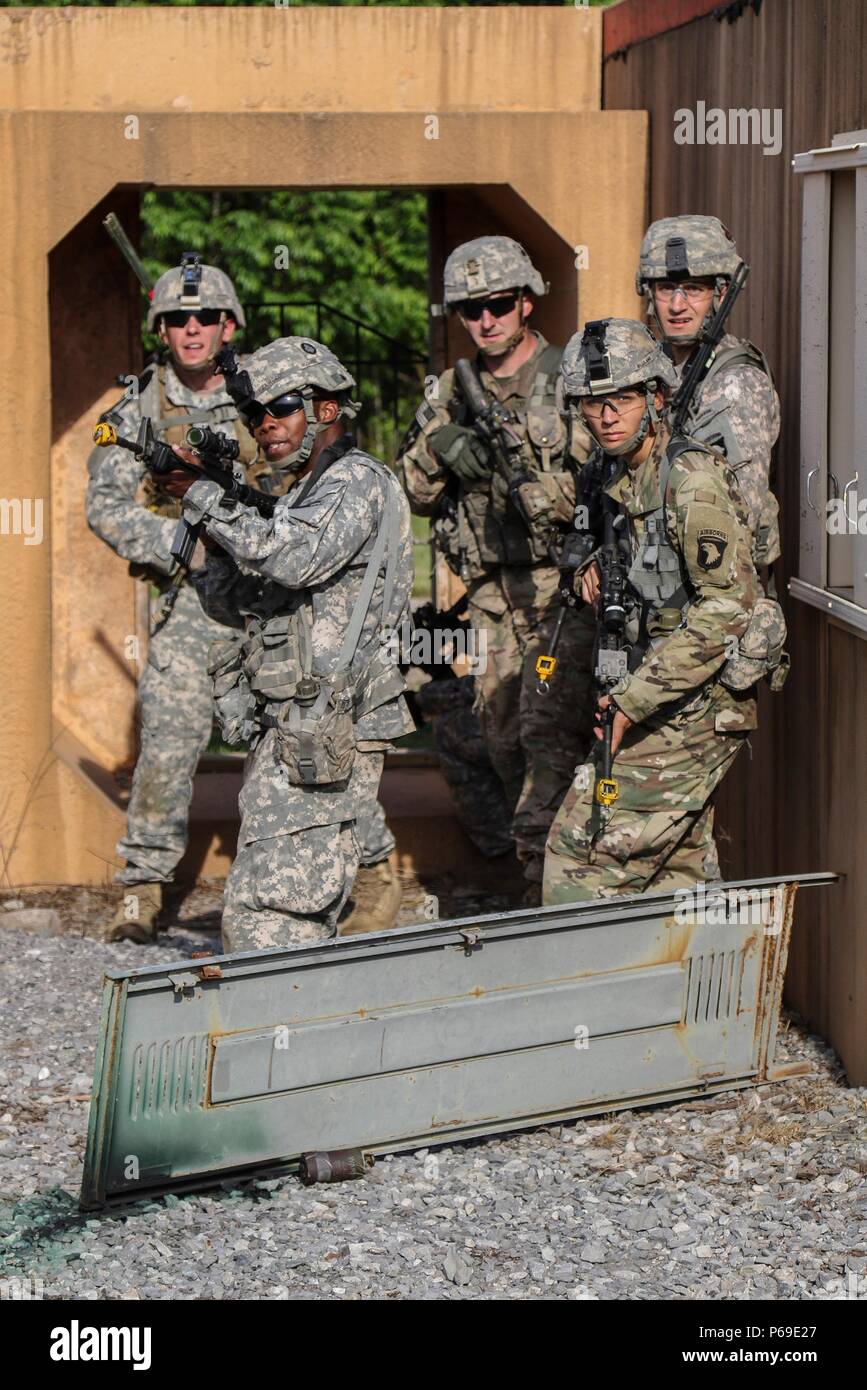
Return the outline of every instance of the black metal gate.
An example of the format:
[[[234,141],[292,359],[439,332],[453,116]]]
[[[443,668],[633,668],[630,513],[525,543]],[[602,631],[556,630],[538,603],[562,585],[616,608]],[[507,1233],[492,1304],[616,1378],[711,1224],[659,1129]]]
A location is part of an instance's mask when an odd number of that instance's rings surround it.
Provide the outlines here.
[[[319,300],[255,302],[244,306],[247,319],[246,341],[253,347],[279,336],[299,335],[312,337],[330,347],[356,378],[364,408],[356,423],[355,432],[361,444],[377,457],[392,464],[401,437],[423,393],[427,363],[425,355],[359,319]]]

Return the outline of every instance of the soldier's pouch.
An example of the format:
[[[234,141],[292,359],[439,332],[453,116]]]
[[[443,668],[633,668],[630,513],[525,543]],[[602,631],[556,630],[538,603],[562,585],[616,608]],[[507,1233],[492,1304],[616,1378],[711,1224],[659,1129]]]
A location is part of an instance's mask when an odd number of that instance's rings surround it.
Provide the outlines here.
[[[528,411],[526,422],[527,437],[535,455],[540,459],[543,470],[548,471],[551,466],[551,460],[559,458],[565,449],[566,441],[566,432],[565,425],[555,405],[553,403],[531,405]]]
[[[528,482],[521,485],[518,489],[524,508],[531,522],[545,528],[559,522],[568,526],[573,522],[575,505],[575,485],[571,475],[563,472],[548,472],[540,475]]]
[[[296,613],[278,615],[268,619],[248,643],[244,669],[251,688],[264,700],[282,700],[292,698],[301,675],[300,652]]]
[[[255,728],[256,701],[245,674],[243,662],[244,638],[241,634],[230,639],[220,639],[211,644],[208,656],[208,671],[212,681],[215,710],[225,743],[233,745],[249,742]]]
[[[348,779],[355,759],[356,745],[354,730],[352,693],[344,678],[338,677],[328,680],[306,677],[300,691],[306,698],[292,700],[281,708],[277,723],[278,752],[287,769],[288,779],[294,786],[321,786],[344,782]]]
[[[739,639],[737,653],[729,658],[721,670],[719,678],[722,684],[732,691],[746,691],[762,678],[766,678],[774,691],[780,690],[784,684],[788,674],[790,659],[784,648],[786,637],[786,624],[782,609],[777,600],[763,595],[757,601],[745,632]]]

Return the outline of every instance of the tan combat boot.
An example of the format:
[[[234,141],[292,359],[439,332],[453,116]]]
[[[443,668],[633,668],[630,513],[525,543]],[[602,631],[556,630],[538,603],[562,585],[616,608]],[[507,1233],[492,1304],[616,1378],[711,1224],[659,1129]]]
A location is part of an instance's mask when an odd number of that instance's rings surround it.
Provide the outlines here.
[[[121,895],[114,917],[106,929],[104,939],[110,942],[126,940],[142,944],[154,943],[157,938],[157,920],[163,905],[163,884],[159,882],[146,882],[121,886]]]
[[[397,875],[389,860],[383,860],[371,866],[359,866],[350,900],[352,908],[349,914],[338,926],[338,936],[346,936],[387,930],[395,926],[401,903],[402,893]]]

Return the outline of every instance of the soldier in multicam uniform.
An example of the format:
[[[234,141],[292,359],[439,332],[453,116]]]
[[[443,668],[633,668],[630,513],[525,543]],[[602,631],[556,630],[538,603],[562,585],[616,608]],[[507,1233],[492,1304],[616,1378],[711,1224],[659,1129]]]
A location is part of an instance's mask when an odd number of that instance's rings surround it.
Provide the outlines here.
[[[211,662],[217,711],[227,742],[251,742],[241,800],[242,818],[238,854],[227,878],[222,937],[227,951],[304,944],[334,936],[340,911],[348,900],[359,859],[357,818],[375,799],[387,746],[413,727],[403,694],[405,685],[386,635],[406,619],[413,577],[411,526],[407,503],[392,472],[355,446],[342,425],[358,412],[350,394],[355,380],[328,349],[309,339],[292,337],[272,342],[247,359],[241,411],[269,463],[293,469],[296,481],[279,501],[270,520],[244,505],[226,503],[216,483],[173,474],[166,483],[173,495],[184,495],[184,515],[192,522],[202,519],[211,546],[203,592],[210,615],[243,631],[214,645]],[[179,451],[190,464],[197,460],[189,451]]]
[[[457,314],[478,350],[475,365],[484,392],[505,404],[516,416],[524,447],[525,482],[518,488],[529,527],[516,508],[489,446],[480,438],[452,370],[441,375],[436,392],[421,405],[399,454],[405,485],[414,512],[434,517],[434,535],[449,564],[467,586],[471,622],[487,639],[486,669],[476,672],[477,710],[491,761],[502,782],[512,815],[512,832],[528,883],[527,902],[539,902],[547,829],[588,743],[586,713],[590,707],[589,653],[593,639],[592,615],[570,608],[561,630],[561,650],[571,654],[561,662],[547,693],[539,694],[535,660],[547,652],[560,605],[558,568],[550,557],[550,538],[572,522],[575,500],[572,446],[555,398],[561,351],[528,326],[535,299],[547,289],[524,249],[509,237],[491,236],[468,242],[451,253],[445,265],[444,305]]]
[[[629,673],[599,703],[601,712],[613,698],[613,772],[620,794],[604,812],[594,814],[595,772],[592,762],[580,768],[551,828],[546,856],[544,902],[551,904],[682,886],[718,877],[711,797],[756,723],[755,681],[778,667],[782,637],[767,631],[746,512],[724,458],[691,439],[672,437],[664,420],[667,391],[678,382],[672,363],[642,324],[610,318],[572,337],[562,357],[566,401],[577,402],[611,470],[603,489],[627,567]],[[598,560],[591,556],[579,572],[584,599],[597,603],[600,575]]]
[[[693,395],[683,432],[725,454],[747,509],[754,540],[754,559],[761,573],[780,556],[777,501],[770,490],[771,454],[780,430],[780,406],[768,362],[760,350],[747,341],[725,333]],[[642,242],[636,283],[639,294],[647,295],[647,315],[673,361],[680,381],[695,349],[705,318],[716,310],[740,261],[735,243],[722,223],[713,216],[685,215],[658,220],[649,227]]]
[[[109,939],[154,940],[165,885],[171,883],[187,843],[189,809],[196,765],[210,738],[213,721],[211,685],[207,670],[208,647],[223,630],[203,612],[196,585],[201,569],[178,588],[171,583],[178,567],[169,552],[181,506],[157,491],[133,454],[117,446],[95,450],[89,462],[87,517],[90,528],[129,564],[133,573],[158,588],[163,600],[155,616],[145,669],[140,679],[141,742],[127,815],[126,833],[116,849],[127,865],[116,874],[123,895],[107,932]],[[135,437],[143,417],[150,417],[158,439],[180,444],[189,425],[201,422],[238,438],[243,462],[250,465],[257,454],[255,442],[241,423],[213,363],[217,352],[246,321],[231,279],[216,267],[202,264],[199,277],[174,268],[158,278],[146,321],[149,329],[156,328],[169,353],[167,362],[147,369],[136,389],[105,414],[123,435]]]

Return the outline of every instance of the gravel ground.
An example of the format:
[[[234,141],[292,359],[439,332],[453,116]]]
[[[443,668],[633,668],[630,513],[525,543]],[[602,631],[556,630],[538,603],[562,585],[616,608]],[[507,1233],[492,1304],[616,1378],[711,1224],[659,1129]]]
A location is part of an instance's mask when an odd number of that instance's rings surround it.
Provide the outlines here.
[[[186,898],[158,950],[128,944],[108,945],[82,934],[110,912],[108,891],[59,889],[19,894],[20,905],[54,908],[61,934],[41,935],[5,926],[0,929],[0,998],[0,1274],[40,1280],[47,1299],[543,1298],[572,1299],[757,1299],[867,1298],[865,1092],[847,1088],[834,1052],[794,1021],[787,1019],[779,1053],[811,1062],[812,1076],[703,1100],[626,1112],[568,1125],[381,1159],[361,1182],[304,1189],[293,1179],[254,1182],[241,1189],[138,1203],[119,1214],[97,1217],[77,1211],[103,968],[129,967],[217,946],[219,888],[204,884]],[[510,900],[475,894],[446,880],[435,885],[443,916],[507,907]],[[407,884],[405,921],[418,915],[419,885]]]

